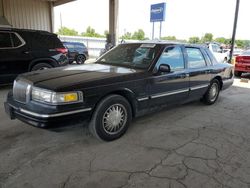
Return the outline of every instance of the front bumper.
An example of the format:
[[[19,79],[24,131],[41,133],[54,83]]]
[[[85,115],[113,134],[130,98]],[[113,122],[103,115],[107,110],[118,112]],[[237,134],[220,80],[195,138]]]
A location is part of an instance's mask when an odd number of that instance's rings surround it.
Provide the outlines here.
[[[28,124],[38,127],[47,127],[65,125],[81,123],[85,121],[89,121],[91,119],[92,109],[93,108],[86,108],[70,109],[72,110],[67,109],[67,111],[63,110],[56,112],[51,113],[47,113],[44,111],[45,113],[37,112],[23,108],[21,104],[19,106],[19,103],[14,101],[13,98],[8,97],[7,102],[4,103],[5,111],[11,119],[17,119]]]

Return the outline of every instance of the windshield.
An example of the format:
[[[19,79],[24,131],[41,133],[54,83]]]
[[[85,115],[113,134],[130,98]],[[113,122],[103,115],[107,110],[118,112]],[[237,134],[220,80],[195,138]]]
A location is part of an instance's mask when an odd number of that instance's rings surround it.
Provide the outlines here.
[[[143,69],[148,68],[154,58],[156,53],[155,44],[121,44],[115,48],[110,51],[99,59],[98,58],[97,63],[108,64],[114,65],[117,66],[123,66],[133,68],[141,68]]]

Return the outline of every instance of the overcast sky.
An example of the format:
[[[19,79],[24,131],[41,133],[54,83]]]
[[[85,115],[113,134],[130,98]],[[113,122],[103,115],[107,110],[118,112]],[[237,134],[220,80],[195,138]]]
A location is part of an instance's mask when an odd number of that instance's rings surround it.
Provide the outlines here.
[[[232,34],[233,23],[236,0],[157,0],[119,0],[119,34],[122,35],[126,32],[133,32],[139,29],[143,29],[147,37],[151,38],[152,32],[152,23],[150,23],[150,5],[157,3],[166,2],[166,20],[162,25],[162,36],[175,36],[179,39],[187,39],[192,36],[198,36],[200,37],[209,32],[214,34],[214,37],[223,37],[230,38]],[[61,24],[60,21],[60,13],[62,20],[62,25],[76,30],[81,33],[89,26],[93,27],[97,32],[103,34],[105,30],[108,30],[108,7],[109,0],[77,0],[77,1],[60,6],[55,8],[55,31],[57,31]],[[249,24],[250,12],[250,0],[241,0],[237,34],[236,39],[246,39],[250,40],[250,28]],[[155,37],[159,37],[159,23],[155,23]]]

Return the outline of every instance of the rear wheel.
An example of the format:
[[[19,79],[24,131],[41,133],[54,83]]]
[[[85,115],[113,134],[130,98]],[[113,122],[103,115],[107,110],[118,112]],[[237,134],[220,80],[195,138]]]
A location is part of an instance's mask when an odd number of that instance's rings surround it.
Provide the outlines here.
[[[242,73],[241,71],[236,71],[234,72],[235,76],[240,77],[241,77]]]
[[[92,117],[91,121],[89,125],[89,129],[92,134],[99,139],[106,141],[111,141],[120,138],[127,130],[130,123],[132,119],[132,112],[131,107],[128,101],[123,97],[119,95],[110,95],[102,100],[98,105]]]
[[[218,80],[216,79],[214,79],[210,84],[208,89],[203,98],[204,103],[208,105],[214,104],[217,100],[219,95],[220,89],[220,84]]]
[[[83,63],[87,60],[86,59],[84,55],[78,55],[76,61],[77,64],[85,64]]]
[[[34,65],[31,70],[32,71],[43,70],[48,69],[53,67],[53,66],[47,63],[39,63],[35,65]]]

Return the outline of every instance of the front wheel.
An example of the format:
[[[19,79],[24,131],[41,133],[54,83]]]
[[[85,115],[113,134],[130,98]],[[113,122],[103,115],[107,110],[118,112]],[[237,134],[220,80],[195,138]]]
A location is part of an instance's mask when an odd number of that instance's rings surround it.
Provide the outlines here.
[[[119,95],[110,95],[103,99],[98,105],[92,117],[91,121],[89,125],[89,129],[92,134],[99,139],[106,141],[111,141],[120,138],[127,130],[130,123],[132,119],[132,112],[130,104],[125,98]]]
[[[220,89],[220,85],[218,80],[216,79],[214,80],[213,80],[209,86],[209,87],[203,98],[203,102],[208,105],[214,104],[217,100],[219,95]]]

